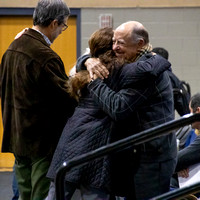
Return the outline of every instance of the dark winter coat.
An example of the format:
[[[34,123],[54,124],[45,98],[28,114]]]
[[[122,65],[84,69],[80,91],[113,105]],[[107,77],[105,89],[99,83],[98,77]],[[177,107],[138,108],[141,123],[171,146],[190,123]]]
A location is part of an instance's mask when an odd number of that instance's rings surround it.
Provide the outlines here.
[[[138,62],[126,65],[120,69],[114,71],[111,77],[103,81],[97,79],[88,85],[89,92],[87,91],[85,96],[81,100],[73,115],[68,121],[64,129],[56,150],[47,176],[54,179],[57,171],[64,161],[67,161],[79,155],[90,151],[124,137],[166,122],[172,120],[174,116],[173,99],[172,90],[169,78],[165,71],[170,67],[169,62],[158,56],[152,57],[148,62]],[[112,164],[112,156],[105,156],[78,168],[73,169],[65,175],[67,181],[79,184],[83,183],[95,187],[110,190],[111,186]],[[172,134],[160,138],[146,144],[142,145],[142,149],[145,153],[143,155],[148,161],[157,160],[166,160],[176,157],[176,152],[172,146],[176,146],[175,136]],[[118,162],[121,162],[120,157],[118,157]],[[118,179],[118,183],[125,184],[121,182]],[[115,168],[119,168],[116,164]],[[148,57],[143,57],[144,60]]]
[[[65,82],[68,78],[65,72],[63,64],[60,58],[48,45],[40,33],[32,29],[28,29],[20,38],[13,41],[3,56],[0,69],[0,89],[2,108],[4,130],[3,135],[2,152],[11,152],[18,156],[29,156],[36,157],[50,154],[54,151],[63,128],[67,120],[72,114],[75,106],[75,102],[69,96],[66,92]]]

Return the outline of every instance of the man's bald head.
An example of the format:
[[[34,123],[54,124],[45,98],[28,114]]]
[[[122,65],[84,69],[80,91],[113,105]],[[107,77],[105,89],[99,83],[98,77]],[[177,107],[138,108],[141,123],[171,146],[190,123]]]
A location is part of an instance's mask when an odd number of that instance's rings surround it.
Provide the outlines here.
[[[114,30],[113,43],[113,49],[117,57],[120,57],[126,60],[127,61],[134,61],[137,57],[140,51],[143,47],[149,43],[149,38],[148,33],[145,27],[140,23],[136,21],[129,21],[125,23],[124,23],[119,26]]]
[[[134,40],[132,41],[136,42],[140,39],[143,39],[144,40],[144,44],[145,46],[148,42],[149,44],[149,37],[148,33],[146,29],[140,22],[134,21],[129,21],[127,22],[126,22],[122,24],[115,29],[117,31],[123,31],[127,33],[127,35],[130,34],[130,37]]]

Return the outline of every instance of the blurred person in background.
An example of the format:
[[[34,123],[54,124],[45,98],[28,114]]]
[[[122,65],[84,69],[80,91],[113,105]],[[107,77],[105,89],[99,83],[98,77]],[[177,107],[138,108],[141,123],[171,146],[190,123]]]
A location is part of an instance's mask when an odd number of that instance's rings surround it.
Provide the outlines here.
[[[189,84],[184,82],[184,81],[179,80],[179,78],[174,74],[172,70],[169,70],[167,71],[171,81],[173,90],[174,98],[174,107],[180,116],[182,116],[189,113],[190,112],[189,107],[189,103],[191,95],[190,92],[190,88]],[[152,51],[160,55],[166,59],[168,60],[169,56],[169,54],[167,50],[161,47],[154,47]]]

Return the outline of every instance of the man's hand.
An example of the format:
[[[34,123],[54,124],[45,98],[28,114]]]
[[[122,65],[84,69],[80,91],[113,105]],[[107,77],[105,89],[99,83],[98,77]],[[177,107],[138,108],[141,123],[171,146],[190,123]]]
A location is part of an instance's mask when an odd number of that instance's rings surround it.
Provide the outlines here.
[[[99,77],[99,78],[103,79],[108,77],[109,73],[109,72],[105,66],[101,64],[102,63],[98,60],[100,59],[94,58],[90,58],[86,60],[85,65],[90,75],[91,79],[95,79]]]
[[[187,168],[188,169],[184,169],[178,172],[178,176],[184,178],[188,178],[189,176],[189,169]]]
[[[29,28],[26,28],[24,29],[15,36],[15,39],[17,39],[22,36],[22,34],[26,32],[28,29]]]

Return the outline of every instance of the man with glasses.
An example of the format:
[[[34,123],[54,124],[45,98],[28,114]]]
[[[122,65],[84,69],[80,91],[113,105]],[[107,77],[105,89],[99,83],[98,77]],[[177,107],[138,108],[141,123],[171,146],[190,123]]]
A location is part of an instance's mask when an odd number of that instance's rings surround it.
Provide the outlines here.
[[[65,83],[68,78],[65,72],[62,60],[50,47],[53,42],[63,31],[67,29],[67,21],[70,14],[70,10],[62,0],[40,0],[35,8],[33,16],[33,27],[27,30],[17,39],[12,42],[3,56],[0,69],[0,93],[2,105],[3,123],[4,128],[2,148],[2,152],[10,152],[14,154],[16,161],[16,173],[20,194],[22,200],[42,200],[47,196],[50,180],[45,177],[55,148],[65,123],[74,111],[75,103],[66,92],[66,88]]]
[[[68,25],[63,22],[63,26],[64,25],[62,29],[62,31],[65,31],[68,27]]]

